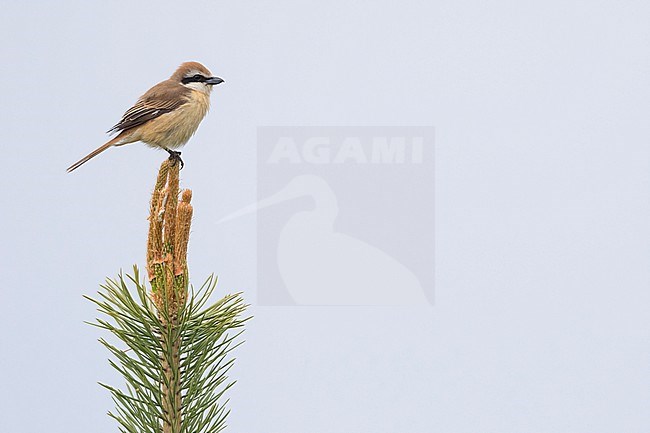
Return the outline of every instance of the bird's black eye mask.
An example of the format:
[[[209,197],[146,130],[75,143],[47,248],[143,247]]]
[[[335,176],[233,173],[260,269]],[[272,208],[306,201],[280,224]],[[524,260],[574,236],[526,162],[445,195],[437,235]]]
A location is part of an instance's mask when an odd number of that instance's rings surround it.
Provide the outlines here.
[[[200,74],[195,74],[195,75],[187,77],[182,78],[181,83],[186,84],[193,82],[205,82],[208,78]]]

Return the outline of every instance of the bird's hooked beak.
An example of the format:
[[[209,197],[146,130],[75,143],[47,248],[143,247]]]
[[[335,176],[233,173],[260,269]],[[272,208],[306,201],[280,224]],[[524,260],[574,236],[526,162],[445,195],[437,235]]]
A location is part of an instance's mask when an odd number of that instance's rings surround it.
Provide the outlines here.
[[[217,77],[209,77],[211,78],[207,78],[204,83],[210,85],[217,85],[224,82],[225,81],[221,78]]]

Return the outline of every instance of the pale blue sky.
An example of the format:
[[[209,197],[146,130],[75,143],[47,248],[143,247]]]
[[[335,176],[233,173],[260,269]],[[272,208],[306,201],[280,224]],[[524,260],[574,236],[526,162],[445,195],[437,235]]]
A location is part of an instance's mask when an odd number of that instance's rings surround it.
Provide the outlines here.
[[[436,131],[436,282],[434,307],[252,307],[245,345],[238,349],[228,431],[252,433],[601,433],[650,431],[650,330],[650,200],[650,55],[650,6],[647,2],[507,1],[207,2],[64,2],[3,0],[0,5],[0,117],[2,124],[1,212],[0,367],[0,432],[116,432],[118,427],[105,414],[113,405],[97,381],[120,384],[97,340],[99,331],[81,323],[96,317],[93,307],[80,295],[93,293],[105,277],[144,262],[147,202],[157,168],[164,155],[138,144],[108,151],[69,176],[64,168],[106,140],[105,133],[145,89],[168,76],[182,60],[200,60],[225,81],[212,95],[213,108],[184,152],[183,184],[194,190],[195,217],[189,255],[195,283],[216,271],[222,290],[243,290],[248,299],[256,299],[256,221],[253,215],[223,229],[216,220],[256,200],[256,130],[262,125],[432,125]]]

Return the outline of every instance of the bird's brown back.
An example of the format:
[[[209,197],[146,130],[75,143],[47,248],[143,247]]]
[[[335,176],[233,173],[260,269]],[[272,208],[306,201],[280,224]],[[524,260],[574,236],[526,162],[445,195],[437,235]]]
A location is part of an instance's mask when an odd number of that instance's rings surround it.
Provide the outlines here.
[[[125,131],[141,125],[164,114],[172,111],[187,103],[191,90],[180,84],[180,82],[171,78],[155,85],[139,98],[135,105],[125,112],[121,120],[108,131],[109,133]]]

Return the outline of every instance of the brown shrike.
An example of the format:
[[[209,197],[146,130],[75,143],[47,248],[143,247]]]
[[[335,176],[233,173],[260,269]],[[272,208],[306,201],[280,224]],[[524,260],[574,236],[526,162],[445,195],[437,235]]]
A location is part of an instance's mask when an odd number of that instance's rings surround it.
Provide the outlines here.
[[[155,85],[140,97],[133,107],[126,111],[119,123],[112,127],[107,133],[118,133],[118,135],[69,167],[66,171],[71,172],[95,156],[112,146],[119,146],[134,142],[141,141],[150,146],[166,150],[172,159],[180,160],[180,152],[174,151],[184,145],[195,132],[208,110],[210,102],[209,97],[213,86],[224,82],[221,78],[212,76],[211,72],[199,62],[187,62],[180,65],[170,78]]]

